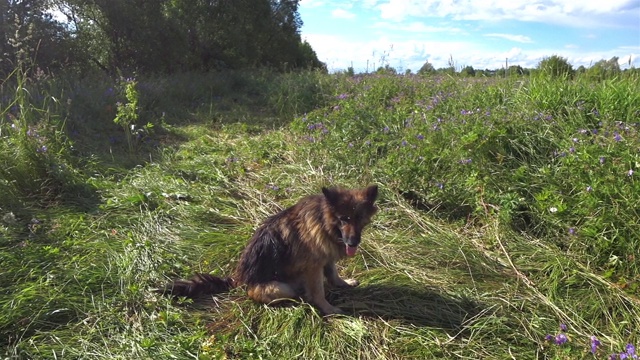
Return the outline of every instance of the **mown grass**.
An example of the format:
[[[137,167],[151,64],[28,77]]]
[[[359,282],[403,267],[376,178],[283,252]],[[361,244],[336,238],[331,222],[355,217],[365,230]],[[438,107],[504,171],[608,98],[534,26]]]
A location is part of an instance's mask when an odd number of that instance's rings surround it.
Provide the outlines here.
[[[115,123],[118,101],[127,102],[119,85],[106,79],[77,80],[47,79],[18,86],[3,97],[1,130],[0,222],[0,345],[5,358],[324,358],[399,359],[410,358],[601,359],[624,351],[626,344],[640,344],[639,254],[636,174],[639,143],[637,119],[640,108],[640,82],[632,76],[597,83],[536,78],[513,80],[305,74],[229,73],[224,74],[187,74],[170,78],[136,79],[140,104],[133,125],[153,124],[153,130],[127,140],[124,130]],[[264,218],[327,185],[362,186],[371,183],[380,184],[379,212],[367,232],[358,257],[340,264],[341,275],[360,279],[359,288],[328,292],[330,302],[345,309],[349,315],[322,319],[309,304],[280,308],[263,307],[246,299],[241,288],[206,301],[172,301],[149,291],[172,277],[187,277],[195,271],[229,275],[247,239]],[[559,324],[566,324],[568,341],[560,346],[545,337],[560,333]],[[591,335],[601,342],[595,354],[590,353]]]

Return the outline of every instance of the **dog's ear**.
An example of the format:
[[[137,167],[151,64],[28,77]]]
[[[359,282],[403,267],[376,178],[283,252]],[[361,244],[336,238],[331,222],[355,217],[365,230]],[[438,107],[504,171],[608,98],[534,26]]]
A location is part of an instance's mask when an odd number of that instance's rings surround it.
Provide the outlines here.
[[[334,205],[338,202],[339,196],[338,192],[336,188],[329,188],[323,187],[322,190],[323,194],[330,204]]]
[[[371,202],[372,203],[377,199],[378,191],[378,187],[376,184],[368,186],[365,190],[365,192],[367,200]]]

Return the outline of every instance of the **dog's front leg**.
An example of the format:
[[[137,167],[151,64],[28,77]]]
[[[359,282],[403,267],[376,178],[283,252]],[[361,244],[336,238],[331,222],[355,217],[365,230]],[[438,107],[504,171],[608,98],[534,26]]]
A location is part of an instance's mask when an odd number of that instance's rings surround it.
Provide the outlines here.
[[[307,301],[318,308],[324,315],[341,314],[345,313],[339,308],[332,305],[325,299],[323,270],[321,269],[316,271],[311,272],[305,276],[305,296]]]
[[[355,279],[343,279],[339,277],[335,264],[332,262],[324,266],[324,275],[332,286],[345,288],[350,287],[354,287],[359,285],[359,282]]]

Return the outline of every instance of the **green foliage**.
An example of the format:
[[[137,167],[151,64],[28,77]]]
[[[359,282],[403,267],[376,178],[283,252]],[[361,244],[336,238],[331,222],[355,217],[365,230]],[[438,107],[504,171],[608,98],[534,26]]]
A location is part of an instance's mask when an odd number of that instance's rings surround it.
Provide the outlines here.
[[[542,77],[523,80],[474,77],[326,74],[321,71],[285,73],[231,71],[143,77],[115,84],[106,77],[16,80],[19,85],[2,96],[1,159],[11,170],[27,162],[18,175],[0,173],[0,289],[0,353],[7,358],[342,358],[379,359],[418,358],[504,358],[533,359],[602,358],[627,351],[627,344],[639,344],[638,232],[637,195],[640,88],[633,72],[599,82]],[[369,182],[380,184],[379,212],[365,232],[359,256],[340,263],[340,274],[361,280],[359,288],[327,291],[328,300],[350,314],[322,320],[313,308],[303,303],[280,309],[249,302],[242,289],[195,301],[160,297],[150,291],[170,279],[202,272],[228,276],[250,234],[266,217],[327,185],[360,186]],[[37,189],[49,173],[36,170],[63,161],[68,172],[56,178],[63,195],[52,197],[24,189]],[[123,129],[143,120],[163,125],[145,137],[127,157]],[[67,197],[90,199],[82,204],[58,200]],[[77,178],[90,189],[77,191]],[[600,343],[592,356],[593,335]],[[568,324],[568,330],[558,330],[558,323]],[[48,151],[36,151],[44,143]]]
[[[136,89],[137,83],[134,79],[121,79],[119,84],[124,93],[125,102],[118,102],[116,105],[116,115],[113,121],[123,129],[128,146],[129,152],[132,153],[135,151],[137,146],[142,139],[150,134],[153,128],[153,123],[148,123],[141,127],[137,127],[136,123],[138,122],[139,114],[138,101],[139,103],[139,94],[137,88]]]
[[[543,237],[565,249],[569,249],[604,272],[612,271],[620,278],[636,277],[639,269],[629,256],[640,251],[640,245],[634,240],[639,228],[633,195],[638,190],[629,171],[636,171],[636,139],[634,114],[640,106],[640,90],[633,80],[603,84],[594,88],[592,84],[535,78],[524,84],[516,83],[476,82],[469,85],[457,80],[436,79],[427,81],[412,78],[364,77],[332,108],[319,110],[299,119],[293,126],[303,135],[309,151],[324,162],[330,159],[362,169],[418,206],[451,219],[467,219],[471,216],[481,219],[496,212],[513,228]],[[597,161],[601,156],[610,159],[608,165],[602,167]],[[594,180],[599,178],[599,192],[585,191],[594,187]],[[617,211],[604,213],[599,211],[603,206]],[[334,154],[334,149],[345,149]]]
[[[591,79],[596,80],[602,80],[614,78],[620,75],[621,71],[620,66],[618,62],[619,58],[615,56],[608,60],[601,60],[597,62],[586,71],[586,75]]]
[[[546,57],[542,60],[538,64],[537,68],[540,74],[545,77],[552,78],[570,79],[574,76],[574,71],[572,66],[567,59],[557,55],[553,55],[549,57]]]
[[[429,74],[434,73],[436,71],[433,65],[427,61],[418,71],[418,74],[421,75]]]
[[[75,173],[69,161],[69,153],[71,145],[63,130],[64,125],[58,114],[63,112],[65,107],[56,96],[39,92],[36,87],[32,87],[31,92],[26,87],[28,77],[21,69],[16,69],[5,84],[14,84],[15,92],[4,97],[9,102],[1,104],[0,117],[0,186],[2,203],[8,206],[16,205],[22,201],[33,201],[42,205],[60,198],[65,192],[70,191],[75,187]],[[36,97],[40,99],[41,104],[36,103]]]

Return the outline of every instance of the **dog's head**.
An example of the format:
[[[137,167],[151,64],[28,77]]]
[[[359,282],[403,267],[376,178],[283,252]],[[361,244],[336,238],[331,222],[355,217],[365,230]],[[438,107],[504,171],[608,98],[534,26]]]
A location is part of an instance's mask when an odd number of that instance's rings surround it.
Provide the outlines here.
[[[354,189],[350,190],[335,188],[323,188],[322,191],[328,203],[333,220],[341,241],[345,244],[345,251],[347,256],[354,256],[361,239],[362,230],[371,221],[371,217],[376,213],[377,209],[375,203],[378,193],[378,189],[377,185],[372,185],[362,189]]]

